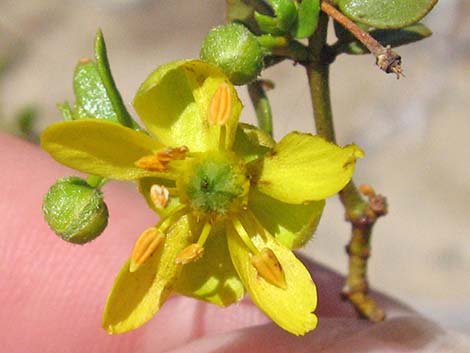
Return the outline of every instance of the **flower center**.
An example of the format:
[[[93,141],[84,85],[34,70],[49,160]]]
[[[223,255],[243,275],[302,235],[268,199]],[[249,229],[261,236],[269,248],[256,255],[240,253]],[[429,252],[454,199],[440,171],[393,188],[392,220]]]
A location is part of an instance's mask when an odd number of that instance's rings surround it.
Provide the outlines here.
[[[194,210],[205,214],[210,213],[215,213],[220,215],[224,215],[236,209],[245,204],[249,184],[245,174],[245,169],[244,165],[233,153],[225,151],[226,152],[215,152],[205,153],[193,160],[188,166],[184,174],[180,185],[183,189],[181,193],[188,203]]]

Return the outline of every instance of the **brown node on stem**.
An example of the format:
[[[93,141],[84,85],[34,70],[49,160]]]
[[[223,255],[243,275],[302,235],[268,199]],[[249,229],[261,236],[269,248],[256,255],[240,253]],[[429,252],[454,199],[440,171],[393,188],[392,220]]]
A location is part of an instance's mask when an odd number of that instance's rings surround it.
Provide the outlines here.
[[[402,76],[404,76],[402,67],[401,66],[401,56],[396,53],[392,50],[390,46],[387,46],[377,54],[376,59],[376,63],[379,67],[379,68],[387,73],[395,73],[398,80]]]

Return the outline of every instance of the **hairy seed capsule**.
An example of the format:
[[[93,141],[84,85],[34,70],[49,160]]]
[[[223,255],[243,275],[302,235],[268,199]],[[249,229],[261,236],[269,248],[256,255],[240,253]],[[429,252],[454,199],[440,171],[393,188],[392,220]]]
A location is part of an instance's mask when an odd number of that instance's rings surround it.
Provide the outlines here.
[[[108,209],[103,199],[103,195],[101,191],[92,187],[84,180],[78,177],[66,177],[57,181],[49,190],[45,196],[43,202],[43,211],[45,219],[52,230],[64,240],[77,244],[84,244],[94,239],[101,234],[107,225],[108,219]]]
[[[243,85],[254,81],[262,70],[264,54],[262,48],[254,34],[249,31],[245,26],[233,23],[216,27],[209,32],[204,41],[200,53],[201,59],[218,66],[223,70],[233,84],[238,85]]]

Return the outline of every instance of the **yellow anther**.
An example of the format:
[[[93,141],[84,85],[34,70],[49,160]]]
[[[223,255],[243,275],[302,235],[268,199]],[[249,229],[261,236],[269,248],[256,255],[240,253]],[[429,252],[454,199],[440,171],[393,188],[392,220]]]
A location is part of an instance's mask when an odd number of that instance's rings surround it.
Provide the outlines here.
[[[161,151],[158,152],[157,155],[160,161],[164,162],[168,162],[172,160],[182,160],[186,158],[186,155],[189,150],[187,146],[183,146],[175,148],[169,147],[167,147]]]
[[[177,256],[175,260],[176,264],[183,265],[188,263],[191,262],[199,260],[202,257],[204,250],[202,246],[196,243],[193,243],[181,251]]]
[[[189,149],[185,146],[175,148],[167,147],[153,155],[144,156],[135,162],[135,165],[146,170],[162,172],[167,170],[168,163],[173,160],[184,160]]]
[[[231,115],[232,109],[232,94],[231,87],[226,83],[222,83],[217,89],[212,98],[209,107],[208,116],[208,120],[210,124],[214,124],[223,125],[227,122]]]
[[[150,197],[152,201],[156,208],[161,209],[165,208],[168,206],[169,198],[169,191],[166,187],[155,184],[151,186],[150,191]]]
[[[282,267],[277,258],[272,250],[268,248],[264,248],[261,252],[253,256],[251,260],[251,264],[255,267],[259,275],[269,283],[286,290],[286,285],[285,276]]]
[[[141,234],[137,240],[131,255],[130,272],[134,272],[152,256],[165,239],[164,235],[158,230],[154,227],[150,227]]]
[[[164,162],[163,162],[159,159],[157,155],[148,155],[150,156],[145,156],[136,161],[135,164],[136,166],[149,171],[156,171],[161,172],[166,170],[167,168],[168,161]]]

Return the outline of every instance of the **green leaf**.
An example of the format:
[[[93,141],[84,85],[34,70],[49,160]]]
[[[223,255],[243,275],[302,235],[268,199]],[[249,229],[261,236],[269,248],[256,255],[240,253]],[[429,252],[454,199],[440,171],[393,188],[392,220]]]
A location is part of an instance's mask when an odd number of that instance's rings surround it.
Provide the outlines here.
[[[298,6],[298,13],[297,22],[295,27],[292,32],[293,36],[298,39],[308,38],[314,33],[317,27],[320,10],[320,0],[303,0]]]
[[[261,31],[261,32],[274,35],[283,35],[285,32],[279,28],[278,27],[278,23],[275,18],[255,12],[254,15],[256,21]]]
[[[274,17],[269,16],[256,11],[254,12],[255,19],[260,29],[264,33],[275,35],[282,35],[290,32],[292,27],[294,26],[297,18],[297,6],[293,1],[289,0],[268,0],[268,2],[271,6],[274,12]]]
[[[296,6],[292,0],[268,0],[268,3],[270,3],[274,11],[278,25],[278,28],[285,32],[289,32],[291,28],[294,24],[297,18],[297,10]]]
[[[65,121],[73,120],[73,112],[68,102],[66,101],[57,104],[57,107],[62,114]]]
[[[255,19],[254,14],[255,9],[245,1],[241,0],[227,0],[226,3],[227,13],[226,15],[229,22],[234,22],[241,23],[247,27],[250,31],[257,35],[262,34]]]
[[[363,23],[373,27],[382,29],[391,28],[402,28],[415,23],[422,19],[433,7],[437,2],[437,0],[348,0],[337,0],[337,4],[342,12],[353,21]]]
[[[74,72],[73,85],[76,98],[75,108],[73,114],[73,119],[97,119],[106,120],[117,123],[120,122],[116,112],[108,96],[100,76],[98,72],[96,64],[90,60],[81,60],[77,65]],[[64,115],[68,115],[67,107],[63,105],[59,108]]]
[[[124,104],[120,94],[113,79],[107,55],[106,46],[102,32],[98,30],[95,41],[95,49],[96,67],[107,95],[117,116],[118,121],[123,125],[129,127],[136,129],[140,129],[128,112]]]
[[[372,30],[370,34],[384,46],[388,46],[395,47],[419,41],[428,37],[432,34],[431,30],[423,24],[419,23],[400,29],[381,30],[383,29]],[[363,44],[356,40],[352,41],[353,42],[346,43],[341,46],[340,51],[349,54],[357,55],[370,53],[368,50]]]

